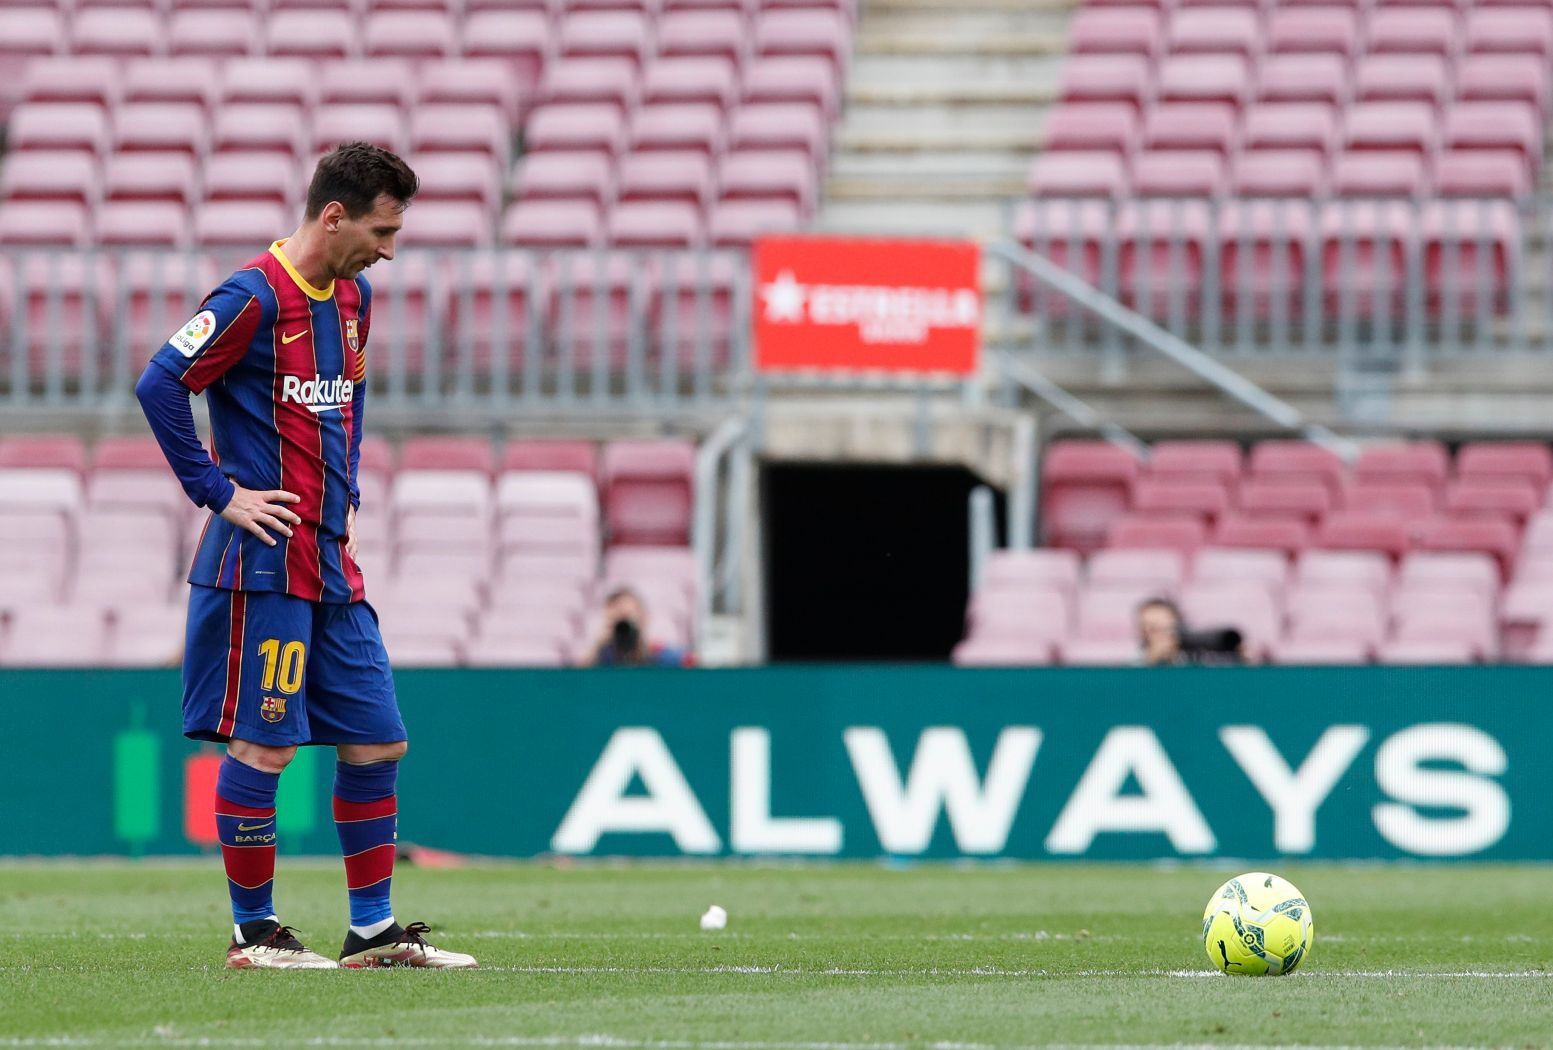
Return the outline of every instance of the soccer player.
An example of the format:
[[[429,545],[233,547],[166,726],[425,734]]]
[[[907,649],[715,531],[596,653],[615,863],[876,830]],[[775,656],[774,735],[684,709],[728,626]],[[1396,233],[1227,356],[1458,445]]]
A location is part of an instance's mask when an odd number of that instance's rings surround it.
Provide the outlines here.
[[[440,968],[473,968],[476,959],[429,945],[425,923],[397,924],[389,900],[396,845],[396,774],[407,742],[375,613],[365,600],[355,530],[372,291],[362,272],[378,260],[391,259],[405,209],[419,187],[417,177],[397,155],[365,143],[349,143],[321,158],[309,185],[303,221],[296,231],[245,265],[207,296],[196,315],[156,352],[135,390],[162,450],[192,501],[212,511],[194,556],[183,673],[183,730],[189,738],[227,743],[213,801],[235,924],[225,963],[232,968],[320,968],[401,965]],[[350,922],[338,963],[310,950],[278,919],[272,895],[276,847],[275,800],[279,777],[301,744],[336,746],[333,810],[346,868]],[[188,398],[207,391],[215,461],[199,443]]]

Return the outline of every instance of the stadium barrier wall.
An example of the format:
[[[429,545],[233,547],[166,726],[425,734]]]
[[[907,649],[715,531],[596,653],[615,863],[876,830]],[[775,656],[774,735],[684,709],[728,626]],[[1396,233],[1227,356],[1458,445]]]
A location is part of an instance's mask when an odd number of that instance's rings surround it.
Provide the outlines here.
[[[933,666],[673,671],[407,671],[397,677],[412,746],[401,779],[401,842],[483,855],[795,855],[821,857],[1116,859],[1304,856],[1335,859],[1553,860],[1553,713],[1547,668],[1341,668],[964,670]],[[221,750],[180,737],[178,674],[170,671],[0,671],[0,728],[8,753],[0,768],[0,852],[13,855],[188,854],[210,849],[214,835],[208,803]],[[327,810],[333,754],[305,748],[282,782],[278,828],[285,853],[333,854],[337,846]]]

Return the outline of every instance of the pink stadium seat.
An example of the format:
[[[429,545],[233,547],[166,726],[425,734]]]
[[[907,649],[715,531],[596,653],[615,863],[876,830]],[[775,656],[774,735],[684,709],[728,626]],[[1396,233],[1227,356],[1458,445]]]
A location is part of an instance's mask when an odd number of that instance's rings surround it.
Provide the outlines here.
[[[1184,481],[1211,481],[1227,484],[1238,483],[1243,467],[1243,457],[1240,449],[1234,442],[1215,440],[1168,440],[1155,443],[1150,450],[1148,469],[1150,478]]]
[[[618,197],[620,201],[649,200],[686,202],[694,205],[699,209],[705,206],[711,197],[713,184],[711,159],[702,152],[651,151],[629,154],[622,158],[618,168]]]
[[[1076,666],[1125,666],[1138,664],[1140,657],[1136,641],[1127,637],[1107,638],[1076,638],[1065,641],[1058,648],[1060,662],[1065,665]]]
[[[1433,639],[1409,639],[1399,638],[1382,644],[1377,651],[1378,662],[1390,665],[1434,666],[1463,665],[1475,662],[1478,656],[1472,643],[1464,640],[1447,638]]]
[[[1383,312],[1398,309],[1407,254],[1417,233],[1418,214],[1405,200],[1360,200],[1334,201],[1322,206],[1319,217],[1324,287],[1329,310],[1348,310],[1367,317],[1378,308]]]
[[[1400,643],[1440,645],[1466,645],[1475,661],[1493,660],[1499,658],[1499,642],[1496,622],[1491,612],[1485,608],[1473,609],[1464,608],[1457,602],[1451,607],[1426,604],[1398,609],[1396,641]]]
[[[1417,482],[1436,490],[1444,483],[1450,464],[1449,454],[1439,441],[1422,440],[1400,444],[1370,446],[1361,451],[1355,465],[1355,479],[1362,482]]]
[[[667,441],[617,441],[605,446],[601,463],[604,513],[610,544],[647,545],[686,544],[690,538],[691,499],[695,454],[694,446],[688,442]]]
[[[48,5],[40,4],[36,6],[8,7],[5,14],[5,32],[0,35],[0,72],[16,77],[24,72],[27,60],[39,56],[51,56],[59,53],[66,38],[62,12]]]
[[[1166,103],[1152,109],[1143,125],[1142,146],[1151,150],[1211,150],[1227,155],[1235,138],[1238,124],[1235,108],[1227,103]]]
[[[1276,53],[1330,53],[1346,57],[1352,56],[1358,46],[1359,34],[1357,10],[1346,6],[1296,7],[1278,6],[1271,9],[1266,36],[1268,51]]]
[[[268,18],[265,46],[267,55],[279,57],[304,57],[316,59],[341,59],[355,57],[360,41],[358,29],[348,14],[341,10],[290,9],[277,11]]]
[[[1284,54],[1266,56],[1260,64],[1255,97],[1264,102],[1320,102],[1336,105],[1346,102],[1348,91],[1348,65],[1342,56],[1334,54]]]
[[[672,589],[685,599],[693,598],[697,589],[697,565],[694,553],[686,546],[631,545],[627,546],[612,546],[605,554],[603,573],[604,586],[609,587],[623,584],[631,586],[652,585],[656,588]],[[646,442],[645,444],[675,444],[671,442]]]
[[[98,192],[98,168],[90,154],[76,151],[26,150],[8,156],[0,167],[0,199],[16,201],[61,201],[85,207],[94,202]]]
[[[1176,10],[1169,19],[1166,35],[1166,47],[1173,54],[1200,53],[1237,53],[1249,56],[1260,52],[1263,32],[1258,12],[1254,8],[1223,6],[1187,7]]]
[[[1155,79],[1159,101],[1229,102],[1238,106],[1244,101],[1250,81],[1248,62],[1243,56],[1234,54],[1204,54],[1200,55],[1172,55],[1161,62]]]
[[[322,105],[313,114],[311,148],[314,153],[323,153],[346,141],[367,141],[396,153],[405,153],[405,131],[400,109],[394,105],[379,103],[335,103]],[[432,182],[422,177],[429,189]]]
[[[1206,543],[1207,527],[1199,519],[1174,515],[1147,516],[1139,514],[1122,516],[1111,523],[1106,536],[1106,546],[1112,548],[1168,549],[1190,554]]]
[[[309,109],[316,103],[318,64],[307,58],[298,57],[280,58],[267,58],[230,61],[222,64],[220,96],[224,104],[242,103],[288,105]]]
[[[556,39],[559,55],[563,57],[588,56],[621,56],[631,58],[639,65],[645,61],[647,44],[650,39],[649,22],[641,11],[572,11],[564,14],[558,24]]]
[[[619,247],[651,248],[688,248],[700,244],[704,238],[700,205],[681,200],[655,200],[624,201],[616,205],[607,218],[605,235],[608,242]]]
[[[1292,440],[1263,440],[1253,447],[1249,463],[1249,473],[1253,479],[1266,481],[1317,482],[1324,484],[1334,495],[1341,489],[1346,471],[1343,461],[1335,452],[1311,442]]]
[[[1455,306],[1462,313],[1504,309],[1518,259],[1520,239],[1519,218],[1510,203],[1457,200],[1428,202],[1423,210],[1422,221],[1425,278],[1431,312]]]
[[[1058,95],[1063,102],[1123,102],[1140,109],[1151,91],[1150,65],[1147,59],[1133,55],[1087,55],[1066,57],[1063,64]]]
[[[1521,54],[1501,55],[1467,55],[1456,64],[1456,95],[1463,100],[1478,101],[1507,100],[1528,102],[1544,112],[1547,106],[1549,73],[1546,63],[1534,55]]]
[[[785,103],[781,104],[753,104],[740,107],[733,115],[728,126],[728,144],[730,149],[781,149],[802,150],[816,157],[823,157],[827,150],[829,131],[820,110],[810,105]]]
[[[205,204],[197,211],[194,224],[195,242],[202,245],[239,247],[257,249],[287,235],[295,226],[295,218],[282,205],[261,201],[213,201]]]
[[[1389,151],[1410,150],[1423,155],[1433,148],[1437,134],[1437,117],[1433,106],[1420,102],[1358,102],[1349,107],[1343,129],[1343,142],[1346,149]]]
[[[1553,478],[1553,454],[1547,445],[1537,442],[1504,441],[1500,442],[1468,442],[1461,447],[1456,458],[1456,471],[1460,478],[1523,478],[1529,480],[1542,492],[1546,491],[1549,480]]]
[[[12,152],[27,149],[78,150],[96,154],[103,153],[108,137],[108,124],[103,110],[93,103],[26,103],[16,107],[11,116],[7,134],[8,147]]]
[[[1332,188],[1337,195],[1357,197],[1414,197],[1422,195],[1427,185],[1427,171],[1424,158],[1417,153],[1406,151],[1366,151],[1344,152],[1333,159],[1331,176]],[[1393,274],[1392,282],[1399,278]]]
[[[1270,480],[1254,477],[1242,485],[1239,492],[1238,506],[1241,513],[1255,517],[1292,518],[1314,525],[1331,509],[1333,501],[1332,490],[1321,480],[1299,481],[1280,477]]]
[[[1326,550],[1372,550],[1382,552],[1397,561],[1409,547],[1410,530],[1408,524],[1388,516],[1339,511],[1326,516],[1316,533],[1316,544]]]
[[[486,468],[456,469],[443,467],[422,469],[406,467],[401,458],[401,469],[395,476],[391,496],[391,508],[397,513],[424,513],[455,512],[477,517],[488,516],[491,500],[489,460],[484,460]],[[470,461],[480,461],[478,450],[471,447],[459,454],[469,456]]]
[[[165,468],[165,462],[160,468],[98,470],[89,477],[86,489],[86,503],[92,513],[87,522],[87,532],[96,525],[103,536],[113,537],[113,529],[102,527],[98,520],[106,512],[127,512],[142,520],[149,519],[155,527],[155,542],[167,541],[170,555],[174,546],[176,524],[185,513],[186,498],[175,478]]]
[[[612,166],[607,154],[600,152],[545,151],[527,153],[519,162],[514,172],[513,190],[526,201],[553,199],[562,200],[587,200],[600,207],[614,199]]]
[[[448,153],[414,154],[408,162],[422,180],[417,201],[458,201],[478,203],[486,215],[495,214],[502,200],[502,187],[499,167],[488,155],[481,153]]]
[[[602,57],[562,58],[547,64],[541,78],[535,102],[541,105],[574,104],[611,104],[627,114],[636,107],[641,91],[641,78],[636,64],[629,57]]]
[[[85,447],[80,438],[74,435],[18,435],[14,436],[0,436],[0,469],[23,468],[63,469],[84,475],[87,460]]]
[[[172,12],[168,23],[166,49],[167,55],[182,58],[237,58],[251,55],[260,36],[258,21],[250,11],[233,9],[179,9]]]
[[[1470,7],[1465,13],[1465,50],[1472,53],[1512,53],[1533,55],[1545,63],[1553,54],[1553,9]]]
[[[1336,587],[1358,588],[1364,590],[1378,603],[1384,602],[1389,594],[1393,574],[1391,559],[1382,552],[1370,550],[1327,550],[1313,549],[1303,553],[1296,563],[1293,580],[1296,585],[1316,589]]]
[[[1443,508],[1449,514],[1459,517],[1484,517],[1510,520],[1519,528],[1539,509],[1541,502],[1536,486],[1530,481],[1514,478],[1463,478],[1451,482],[1445,490]]]
[[[1486,610],[1492,608],[1498,601],[1501,583],[1497,565],[1491,556],[1480,553],[1444,553],[1417,551],[1407,555],[1402,561],[1398,575],[1398,596],[1392,603],[1398,615],[1406,615],[1410,603],[1402,598],[1403,590],[1421,594],[1428,591],[1462,592],[1468,595]]]
[[[169,153],[132,153],[111,155],[104,166],[102,177],[102,194],[105,200],[171,202],[185,207],[194,200],[196,181],[196,166],[194,158],[186,153]],[[11,166],[28,156],[24,154],[11,160]]]
[[[407,60],[390,58],[376,58],[321,63],[318,72],[318,102],[325,105],[385,105],[407,110],[415,97],[415,65]],[[444,64],[428,63],[427,68],[435,67],[440,70]],[[430,101],[445,102],[446,98],[437,98]]]
[[[1054,647],[1048,641],[1003,637],[977,637],[964,640],[955,646],[950,659],[958,667],[994,667],[1047,666],[1054,662]]]
[[[1352,638],[1373,646],[1379,644],[1387,635],[1385,607],[1367,588],[1338,584],[1312,585],[1296,585],[1288,597],[1289,637],[1316,640]]]
[[[515,123],[519,115],[519,86],[509,73],[507,64],[497,59],[466,59],[423,63],[418,74],[419,104],[495,106],[510,124]],[[407,81],[402,84],[408,95],[411,84]],[[352,99],[341,97],[340,102]]]
[[[761,150],[730,153],[723,158],[718,174],[719,198],[725,200],[775,199],[790,201],[798,206],[804,214],[812,213],[816,192],[816,178],[810,158],[800,151],[771,151]]]
[[[1147,599],[1170,596],[1144,586],[1123,584],[1088,587],[1079,594],[1075,638],[1087,640],[1126,641],[1136,649],[1136,618],[1138,605]]]
[[[171,667],[179,665],[183,652],[186,609],[181,603],[153,606],[137,603],[132,611],[118,610],[113,614],[107,661],[108,665],[118,667]]]
[[[468,248],[485,246],[492,242],[494,234],[491,212],[484,204],[468,200],[428,200],[417,202],[418,210],[417,221],[406,226],[399,236],[398,243],[410,247]]]
[[[107,111],[120,100],[121,90],[119,67],[113,59],[105,56],[38,58],[27,64],[19,101],[39,103],[91,103]]]
[[[1437,107],[1445,101],[1450,83],[1448,63],[1444,57],[1435,55],[1412,55],[1380,54],[1363,56],[1357,64],[1355,75],[1355,98],[1361,101],[1421,101]]]
[[[1150,476],[1140,480],[1134,488],[1133,509],[1141,514],[1154,515],[1187,515],[1197,518],[1210,525],[1228,510],[1230,503],[1229,491],[1221,482],[1211,481],[1180,480],[1156,477],[1151,472]]]
[[[1100,547],[1111,522],[1125,512],[1130,504],[1132,487],[1141,472],[1138,459],[1131,451],[1106,442],[1064,441],[1053,446],[1046,456],[1041,477],[1042,485],[1041,503],[1044,535],[1050,545],[1088,551]]]
[[[522,201],[508,208],[502,224],[501,234],[503,243],[516,246],[543,247],[590,247],[600,242],[603,235],[603,226],[598,207],[587,201],[555,200]]]
[[[1459,196],[1475,198],[1494,197],[1521,197],[1531,192],[1532,184],[1525,156],[1518,150],[1463,149],[1443,151],[1436,155],[1431,180],[1439,196]]]
[[[501,463],[503,471],[559,471],[580,473],[594,480],[598,472],[598,447],[589,441],[522,439],[508,442],[504,450]]]
[[[1163,22],[1157,9],[1146,6],[1085,6],[1079,8],[1069,25],[1067,50],[1069,54],[1135,54],[1152,57],[1159,51],[1163,33]]]
[[[1129,585],[1161,593],[1173,593],[1179,589],[1186,577],[1187,555],[1180,549],[1172,547],[1113,548],[1095,551],[1088,559],[1087,572],[1087,585],[1091,587]]]
[[[1368,22],[1368,47],[1371,52],[1429,53],[1449,56],[1454,53],[1459,32],[1458,21],[1454,10],[1442,8],[1380,7],[1372,13]]]
[[[98,244],[112,247],[135,246],[152,246],[177,249],[187,245],[189,233],[186,208],[181,204],[164,201],[109,201],[100,206],[96,212],[95,239]]]
[[[1126,189],[1126,166],[1120,157],[1111,152],[1045,152],[1037,154],[1032,163],[1027,183],[1028,192],[1039,198],[1062,197],[1120,197]]]
[[[1107,151],[1126,156],[1135,148],[1139,135],[1139,122],[1136,108],[1126,103],[1102,102],[1098,103],[1063,103],[1052,107],[1047,116],[1044,147],[1046,151]]]
[[[216,152],[275,152],[294,160],[302,155],[307,147],[302,136],[302,110],[292,105],[255,103],[251,104],[228,104],[217,111],[210,146]]]
[[[984,565],[979,588],[984,593],[1005,590],[1053,589],[1071,600],[1078,588],[1080,576],[1080,560],[1076,552],[1069,550],[1047,549],[1000,549],[990,552]]]
[[[470,11],[463,25],[463,53],[466,59],[500,60],[523,91],[531,89],[537,82],[545,57],[551,46],[551,32],[549,20],[543,11],[529,10],[488,9]]]
[[[507,163],[511,150],[510,131],[500,110],[493,106],[434,105],[417,107],[410,116],[409,135],[409,148],[416,152],[469,151],[487,153],[503,166]]]
[[[1547,551],[1553,551],[1553,511],[1543,510],[1532,516],[1528,523],[1522,538],[1522,556],[1532,556]]]
[[[739,79],[736,66],[730,58],[718,56],[684,56],[658,59],[648,66],[642,81],[641,100],[647,104],[712,104],[726,111],[738,103]]]
[[[119,470],[163,469],[166,465],[159,446],[151,436],[103,437],[97,441],[92,450],[92,466],[95,471]]]
[[[714,206],[708,225],[708,242],[715,247],[746,247],[761,234],[793,232],[800,227],[802,216],[797,205],[789,201],[769,199],[723,201]]]
[[[575,532],[596,538],[596,530],[581,530],[580,525],[596,525],[598,517],[597,490],[591,477],[580,472],[543,470],[516,470],[503,473],[499,478],[496,495],[498,511],[504,520],[508,517],[556,522],[570,525]]]
[[[442,59],[456,54],[455,21],[444,13],[429,11],[379,11],[365,19],[363,49],[365,55],[372,58],[397,57],[424,60]]]
[[[400,447],[399,466],[401,470],[447,470],[472,471],[490,474],[494,472],[494,454],[490,441],[484,438],[468,437],[420,437],[407,439]]]
[[[278,152],[226,152],[209,157],[205,162],[203,174],[206,201],[236,200],[269,202],[290,207],[298,193],[297,167],[288,155]]]
[[[851,49],[851,32],[846,19],[839,11],[822,9],[786,10],[764,10],[757,16],[755,24],[755,53],[760,56],[814,56],[827,58],[838,71],[847,65]]]
[[[1181,611],[1186,622],[1194,628],[1233,628],[1240,632],[1252,656],[1257,657],[1266,652],[1282,634],[1280,609],[1267,589],[1253,582],[1226,581],[1215,583],[1193,583],[1181,591]]]
[[[1209,547],[1198,551],[1193,564],[1192,580],[1194,584],[1231,584],[1256,586],[1264,590],[1280,607],[1289,577],[1288,559],[1284,551],[1268,549],[1240,549]]]
[[[1331,638],[1289,638],[1278,642],[1270,648],[1269,657],[1274,664],[1295,666],[1336,665],[1355,665],[1369,663],[1375,653],[1375,647],[1357,639]]]
[[[1514,565],[1518,539],[1514,525],[1507,521],[1483,518],[1473,519],[1435,518],[1419,524],[1413,532],[1413,549],[1429,551],[1478,552],[1493,556],[1497,562],[1503,579],[1509,579]]]
[[[104,664],[107,658],[107,619],[100,609],[65,606],[35,606],[13,610],[5,648],[0,651],[0,664],[13,667],[88,667]]]
[[[1500,637],[1504,655],[1507,659],[1522,660],[1526,658],[1539,637],[1547,634],[1547,625],[1553,621],[1553,581],[1518,581],[1510,585],[1505,591],[1499,614]]]
[[[115,112],[112,139],[113,149],[120,151],[179,151],[198,156],[205,152],[209,129],[200,106],[188,104],[134,103],[122,106]]]
[[[88,214],[84,206],[76,202],[58,201],[36,202],[20,200],[13,200],[0,205],[0,245],[44,247],[52,246],[81,248],[86,246],[89,239]]]
[[[625,128],[623,116],[616,107],[608,104],[549,106],[536,111],[528,121],[524,136],[526,149],[532,152],[554,151],[594,151],[612,157],[622,149]],[[646,114],[664,109],[679,109],[684,107],[653,107],[639,111],[638,121]]]
[[[827,60],[817,56],[771,56],[754,60],[747,69],[743,78],[743,102],[751,104],[771,103],[775,104],[796,103],[817,106],[828,121],[834,121],[840,110],[841,92],[836,72]]]
[[[1416,482],[1370,482],[1359,480],[1345,491],[1343,506],[1345,511],[1376,515],[1392,516],[1402,520],[1411,520],[1430,516],[1436,508],[1435,488]]]
[[[1020,638],[1045,641],[1049,644],[1065,637],[1070,631],[1070,602],[1068,596],[1059,590],[1003,590],[977,593],[970,602],[967,616],[970,638]]]
[[[1542,156],[1542,126],[1539,112],[1529,103],[1508,101],[1459,102],[1447,112],[1443,132],[1442,145],[1449,150],[1515,150],[1524,157],[1529,169],[1535,169]]]
[[[87,8],[76,13],[73,19],[71,47],[72,52],[79,55],[109,55],[117,57],[150,56],[161,52],[164,35],[161,21],[150,8],[127,8]]]
[[[1332,149],[1336,135],[1337,123],[1333,106],[1320,102],[1262,102],[1246,112],[1242,134],[1242,144],[1244,149],[1309,150],[1325,155]]]
[[[748,47],[749,32],[745,19],[733,11],[680,11],[666,13],[657,23],[657,43],[659,55],[666,58],[716,58],[739,66],[744,63]]]
[[[1137,154],[1132,165],[1133,191],[1141,196],[1182,197],[1208,197],[1217,195],[1224,189],[1226,171],[1222,155],[1214,150],[1156,150]]]

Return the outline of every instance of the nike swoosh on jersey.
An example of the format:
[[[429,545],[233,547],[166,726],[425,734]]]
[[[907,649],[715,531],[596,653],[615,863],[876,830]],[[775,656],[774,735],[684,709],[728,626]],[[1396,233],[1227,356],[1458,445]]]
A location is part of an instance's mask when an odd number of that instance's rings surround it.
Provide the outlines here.
[[[288,345],[300,338],[307,333],[308,329],[304,329],[292,335],[281,334],[281,342]]]
[[[238,830],[244,832],[259,830],[270,826],[275,822],[272,820],[256,825],[247,825],[239,822]]]

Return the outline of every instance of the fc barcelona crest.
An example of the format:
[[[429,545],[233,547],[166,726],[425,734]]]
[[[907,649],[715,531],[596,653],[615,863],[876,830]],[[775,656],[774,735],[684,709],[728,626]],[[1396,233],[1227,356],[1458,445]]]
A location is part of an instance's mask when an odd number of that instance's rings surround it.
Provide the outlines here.
[[[286,712],[286,698],[275,696],[263,696],[260,708],[260,715],[266,722],[277,723],[284,719]]]
[[[347,342],[352,353],[359,352],[359,322],[357,318],[352,318],[345,321],[345,331]]]

